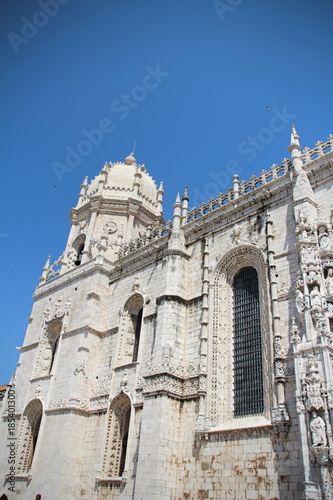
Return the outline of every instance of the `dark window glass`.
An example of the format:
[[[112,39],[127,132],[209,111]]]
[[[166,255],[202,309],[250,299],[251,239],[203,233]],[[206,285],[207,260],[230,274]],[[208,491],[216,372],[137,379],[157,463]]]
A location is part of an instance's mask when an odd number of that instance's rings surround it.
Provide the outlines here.
[[[135,334],[135,338],[133,351],[133,355],[132,362],[137,361],[139,345],[141,328],[142,320],[142,315],[143,309],[141,309],[138,314],[136,323]]]
[[[56,354],[58,346],[59,340],[59,336],[58,336],[55,341],[52,347],[52,355],[50,367],[49,372],[50,374],[53,366],[54,362],[54,361]]]
[[[119,476],[121,476],[122,475],[124,470],[126,457],[127,447],[128,436],[130,417],[131,412],[131,408],[129,408],[126,413],[124,422],[124,426],[122,434],[122,446],[119,471]]]
[[[31,438],[32,440],[30,452],[27,463],[26,469],[28,472],[31,467],[33,458],[35,451],[36,446],[40,427],[42,416],[41,414],[32,425],[31,423],[31,431],[32,435]]]
[[[234,321],[234,413],[236,417],[241,416],[259,414],[263,412],[264,408],[263,388],[262,355],[259,299],[258,277],[255,268],[248,267],[241,270],[235,278],[233,287],[234,291],[234,307],[233,311]]]

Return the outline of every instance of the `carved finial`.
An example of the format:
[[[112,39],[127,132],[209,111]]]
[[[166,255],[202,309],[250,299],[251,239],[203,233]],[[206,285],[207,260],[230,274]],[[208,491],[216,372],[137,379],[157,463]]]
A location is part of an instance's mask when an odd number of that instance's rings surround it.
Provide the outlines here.
[[[185,187],[184,194],[182,198],[182,201],[186,200],[189,201],[188,193],[188,189],[186,185]]]
[[[271,218],[271,214],[269,209],[267,209],[266,214],[266,222],[272,222]]]
[[[296,149],[300,150],[301,149],[300,144],[300,139],[297,133],[294,125],[292,125],[291,140],[290,145],[288,148],[289,153],[292,153],[292,150],[296,148]]]
[[[84,180],[82,184],[82,185],[87,186],[88,182],[88,177],[87,175],[84,179]]]
[[[49,269],[50,263],[50,258],[51,256],[49,255],[45,264],[44,269]]]
[[[125,159],[125,164],[128,165],[136,164],[136,160],[133,153],[129,153],[131,154]]]
[[[160,185],[158,190],[163,192],[164,194],[163,187],[163,182],[160,182]]]
[[[180,217],[181,213],[181,211],[182,205],[181,205],[179,192],[178,192],[176,200],[173,206],[174,211],[173,218],[178,217]]]

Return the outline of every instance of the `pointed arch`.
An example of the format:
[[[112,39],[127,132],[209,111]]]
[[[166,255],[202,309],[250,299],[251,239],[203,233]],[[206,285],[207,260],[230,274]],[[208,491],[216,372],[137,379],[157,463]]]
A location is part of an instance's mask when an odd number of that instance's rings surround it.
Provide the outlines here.
[[[17,473],[27,473],[32,466],[41,424],[43,412],[43,407],[42,402],[38,399],[33,399],[27,406],[23,414],[20,432],[17,457],[18,462],[17,465]]]
[[[128,441],[131,412],[131,402],[128,396],[123,392],[115,397],[111,403],[108,418],[106,440],[102,467],[103,475],[110,478],[116,478],[122,476],[125,469]]]

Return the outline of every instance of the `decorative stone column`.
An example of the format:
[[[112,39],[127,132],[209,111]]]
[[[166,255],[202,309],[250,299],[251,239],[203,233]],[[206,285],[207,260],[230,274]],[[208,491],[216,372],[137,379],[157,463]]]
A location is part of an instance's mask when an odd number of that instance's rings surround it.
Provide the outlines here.
[[[285,385],[286,381],[285,372],[286,366],[285,351],[282,346],[282,336],[280,332],[280,318],[278,300],[276,272],[273,229],[273,223],[271,219],[269,211],[267,211],[266,228],[267,255],[268,265],[268,273],[270,289],[273,325],[274,349],[274,370],[276,389],[276,404],[273,410],[272,420],[276,430],[283,438],[287,435],[289,427],[289,416],[286,408],[285,399]]]
[[[182,219],[181,224],[183,227],[186,223],[187,225],[188,207],[189,199],[188,195],[187,186],[185,188],[184,194],[182,198],[183,205],[182,206]]]
[[[200,365],[199,369],[200,375],[199,398],[199,413],[196,424],[196,431],[200,433],[202,431],[207,432],[211,426],[210,418],[206,415],[208,415],[206,396],[207,392],[207,361],[209,312],[209,255],[208,238],[204,238],[203,243],[203,262],[202,287],[201,325],[200,348]]]

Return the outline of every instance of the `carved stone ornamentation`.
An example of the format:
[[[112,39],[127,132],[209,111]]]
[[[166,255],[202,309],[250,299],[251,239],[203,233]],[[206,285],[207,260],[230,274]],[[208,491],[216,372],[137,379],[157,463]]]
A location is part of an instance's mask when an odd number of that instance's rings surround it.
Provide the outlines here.
[[[310,429],[312,434],[312,439],[313,447],[326,447],[327,443],[326,429],[326,425],[324,421],[321,416],[320,416],[314,411],[313,410],[311,417],[310,425]]]
[[[324,402],[322,397],[321,384],[321,379],[319,373],[318,366],[318,362],[314,355],[309,355],[307,365],[306,364],[307,371],[307,375],[303,378],[302,383],[303,387],[303,391],[306,398],[306,406],[308,411],[316,410],[316,411],[324,409]]]
[[[78,360],[78,361],[75,367],[74,371],[74,375],[76,375],[81,372],[85,375],[85,362],[82,360]]]
[[[98,385],[91,391],[91,396],[89,397],[94,398],[99,397],[103,395],[109,394],[111,383],[111,379],[106,380],[100,381]]]
[[[333,269],[331,268],[329,268],[327,272],[327,276],[325,281],[326,285],[326,287],[328,295],[333,295]]]
[[[297,325],[296,326],[296,321],[294,317],[292,319],[292,325],[290,334],[291,336],[291,343],[295,345],[300,343],[301,341],[301,339],[299,329]]]
[[[117,231],[118,227],[115,221],[110,221],[105,224],[103,229],[103,233],[108,235],[113,234]]]

